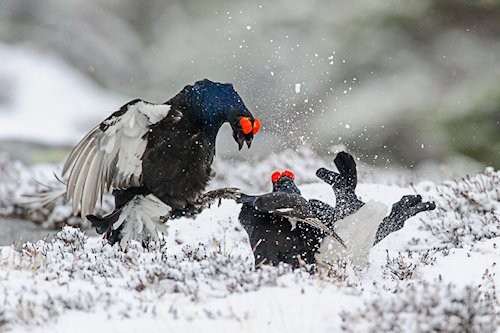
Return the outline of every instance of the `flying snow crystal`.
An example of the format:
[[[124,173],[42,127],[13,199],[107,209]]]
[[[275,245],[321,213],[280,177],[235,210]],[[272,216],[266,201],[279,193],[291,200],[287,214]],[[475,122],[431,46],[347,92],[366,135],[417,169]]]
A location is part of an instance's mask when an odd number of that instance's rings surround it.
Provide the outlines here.
[[[252,27],[249,25],[247,25],[246,28],[247,30],[251,30]]]
[[[299,94],[301,90],[301,85],[300,83],[296,83],[295,86],[295,93]]]
[[[345,124],[345,128],[348,129],[350,129],[350,125],[349,124]]]

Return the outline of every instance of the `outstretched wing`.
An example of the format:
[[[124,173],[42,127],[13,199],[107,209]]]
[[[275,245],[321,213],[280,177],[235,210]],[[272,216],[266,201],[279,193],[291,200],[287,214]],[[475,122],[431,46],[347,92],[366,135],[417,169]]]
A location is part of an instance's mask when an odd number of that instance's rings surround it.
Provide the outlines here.
[[[123,106],[86,135],[71,152],[63,167],[63,176],[69,172],[66,194],[67,199],[72,202],[73,214],[79,211],[82,218],[93,212],[97,201],[102,199],[103,193],[111,188],[124,188],[141,185],[142,164],[141,159],[147,144],[145,136],[150,126],[165,118],[170,109],[170,105],[148,103],[142,100],[136,99]]]
[[[344,246],[344,241],[318,217],[312,209],[309,201],[308,201],[300,195],[295,193],[279,192],[272,192],[260,196],[255,199],[253,203],[254,208],[261,212],[271,213],[280,216],[302,222],[322,231],[328,235],[332,235],[336,239]]]

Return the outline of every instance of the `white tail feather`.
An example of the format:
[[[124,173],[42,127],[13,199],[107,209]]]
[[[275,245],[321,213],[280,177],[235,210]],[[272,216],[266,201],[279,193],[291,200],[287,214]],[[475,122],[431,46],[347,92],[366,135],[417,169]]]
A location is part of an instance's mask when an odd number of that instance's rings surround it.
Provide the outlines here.
[[[66,186],[62,183],[60,183],[60,186],[55,187],[41,184],[47,188],[44,192],[38,192],[31,194],[26,194],[22,195],[27,199],[23,201],[24,206],[25,205],[35,208],[43,207],[53,202],[60,197],[63,197],[66,193]]]
[[[143,241],[147,239],[158,240],[159,236],[158,233],[167,234],[167,226],[162,218],[169,215],[171,208],[160,200],[155,196],[151,194],[146,196],[139,195],[135,197],[122,209],[118,219],[113,225],[114,230],[118,229],[122,225],[120,245],[122,248],[126,248],[128,242],[131,240]]]
[[[373,245],[378,227],[387,213],[388,207],[380,202],[371,200],[355,213],[340,220],[335,223],[335,231],[344,242],[346,249],[336,240],[331,236],[325,237],[322,242],[316,258],[318,265],[323,265],[330,266],[340,259],[350,259],[356,265],[362,266],[367,264],[369,251]]]

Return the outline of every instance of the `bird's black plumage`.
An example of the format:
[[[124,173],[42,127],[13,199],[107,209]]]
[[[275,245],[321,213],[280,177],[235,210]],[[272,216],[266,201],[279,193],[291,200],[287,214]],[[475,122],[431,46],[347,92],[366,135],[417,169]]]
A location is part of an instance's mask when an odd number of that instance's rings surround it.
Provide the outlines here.
[[[334,162],[338,169],[339,173],[322,168],[317,170],[317,176],[331,186],[337,199],[335,208],[319,200],[307,200],[301,197],[300,191],[294,182],[293,177],[282,177],[277,181],[273,183],[273,192],[259,196],[252,196],[242,195],[238,202],[243,203],[239,216],[239,220],[249,235],[249,240],[254,252],[256,264],[263,263],[275,265],[282,262],[298,267],[304,264],[315,264],[318,251],[327,233],[302,222],[291,222],[296,217],[302,218],[313,217],[323,222],[326,227],[333,230],[335,222],[355,213],[366,204],[355,195],[357,179],[356,163],[351,155],[341,151],[336,157]],[[423,202],[420,195],[408,195],[393,205],[391,213],[385,217],[378,227],[374,245],[391,233],[402,228],[406,219],[420,212],[435,209],[435,204],[431,202]]]
[[[64,172],[71,170],[67,190],[68,196],[73,202],[73,207],[75,212],[80,208],[84,216],[92,212],[97,200],[106,189],[114,189],[116,205],[115,211],[105,217],[87,216],[99,232],[106,234],[112,242],[120,239],[124,223],[135,223],[132,221],[122,221],[124,214],[136,214],[137,208],[144,208],[144,215],[153,214],[153,211],[169,212],[162,219],[196,214],[207,205],[207,198],[202,195],[205,188],[212,175],[212,164],[215,154],[216,137],[221,126],[228,121],[232,129],[234,138],[240,150],[245,141],[250,148],[254,134],[258,131],[260,124],[249,111],[232,85],[203,80],[187,86],[178,94],[163,104],[153,104],[137,99],[125,104],[86,136],[72,152],[65,165]],[[246,130],[241,124],[243,118],[248,124]],[[156,216],[155,223],[162,223]],[[131,201],[135,206],[131,210]],[[141,226],[135,231],[140,232]]]
[[[355,189],[357,185],[357,173],[356,164],[352,155],[345,152],[339,152],[333,161],[339,171],[338,173],[322,168],[318,169],[316,172],[317,177],[332,186],[333,191],[336,199],[335,213],[335,220],[339,220],[354,213],[361,208],[364,204],[357,196],[355,193]]]
[[[280,262],[284,262],[296,267],[315,263],[314,256],[327,232],[308,223],[306,219],[314,219],[323,223],[325,227],[331,229],[331,216],[322,215],[317,212],[318,206],[328,210],[327,206],[333,211],[332,207],[318,200],[307,200],[302,197],[300,191],[290,176],[283,176],[273,183],[273,192],[257,196],[248,196],[244,195],[238,200],[243,204],[238,218],[249,235],[249,240],[253,250],[256,264],[270,264],[275,265]]]
[[[165,104],[171,105],[171,110],[165,118],[152,126],[146,135],[147,145],[142,159],[143,171],[143,182],[145,187],[161,200],[175,209],[188,209],[194,206],[197,198],[205,188],[212,174],[212,164],[215,153],[216,136],[221,126],[226,122],[230,122],[233,127],[237,127],[237,118],[242,117],[253,117],[231,85],[215,83],[204,79],[193,86],[187,86],[177,95]]]
[[[335,221],[356,213],[365,203],[358,198],[355,192],[357,181],[357,169],[353,156],[345,152],[339,152],[334,160],[339,173],[323,168],[317,170],[316,175],[325,182],[331,185],[336,198],[335,215]],[[390,214],[384,218],[377,231],[374,244],[379,242],[391,233],[401,229],[407,219],[421,212],[436,209],[435,202],[423,202],[421,195],[407,195],[402,197],[399,201],[393,204]]]

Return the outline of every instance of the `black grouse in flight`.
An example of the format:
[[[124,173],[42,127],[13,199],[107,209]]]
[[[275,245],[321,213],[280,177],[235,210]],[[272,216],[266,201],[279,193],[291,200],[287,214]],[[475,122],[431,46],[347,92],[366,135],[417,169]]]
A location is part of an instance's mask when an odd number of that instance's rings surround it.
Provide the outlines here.
[[[355,188],[357,184],[357,174],[355,162],[351,155],[341,151],[336,157],[334,161],[339,173],[322,168],[317,171],[317,176],[332,186],[336,197],[336,206],[332,207],[328,204],[315,199],[307,200],[302,197],[298,188],[294,182],[294,175],[290,171],[276,172],[272,174],[273,192],[258,196],[251,196],[242,194],[238,201],[243,203],[239,217],[241,223],[249,235],[250,244],[254,252],[256,265],[265,264],[277,265],[280,261],[289,264],[295,268],[310,264],[316,264],[320,260],[324,260],[325,255],[319,252],[325,252],[326,239],[331,238],[345,251],[358,251],[352,245],[362,247],[356,240],[344,238],[342,234],[338,235],[332,231],[336,222],[354,214],[361,210],[365,205],[355,194]],[[407,195],[393,205],[391,213],[382,219],[372,237],[363,230],[357,235],[346,233],[350,237],[360,237],[362,242],[368,240],[368,248],[377,243],[389,234],[402,228],[406,220],[422,211],[435,209],[435,204],[431,202],[423,202],[420,195]],[[316,228],[306,223],[301,222],[304,217],[320,220],[326,229]],[[355,220],[359,227],[363,228],[362,221]]]
[[[112,243],[119,241],[123,247],[130,238],[142,241],[152,238],[157,239],[157,230],[165,230],[165,222],[170,218],[196,214],[216,197],[231,196],[231,190],[222,190],[202,194],[212,174],[211,166],[215,153],[216,136],[222,125],[228,121],[232,129],[233,136],[240,150],[245,143],[250,148],[254,135],[260,130],[260,121],[251,114],[232,85],[213,82],[206,79],[184,87],[182,91],[163,104],[155,104],[137,99],[126,104],[89,132],[71,152],[63,167],[63,176],[70,173],[65,191],[66,196],[72,203],[73,212],[89,219],[98,232],[102,234]],[[104,217],[90,215],[103,194],[111,189],[115,197],[115,211]]]

